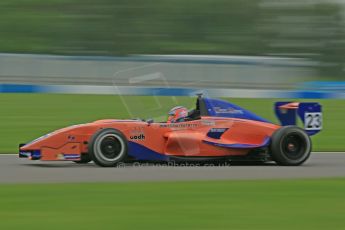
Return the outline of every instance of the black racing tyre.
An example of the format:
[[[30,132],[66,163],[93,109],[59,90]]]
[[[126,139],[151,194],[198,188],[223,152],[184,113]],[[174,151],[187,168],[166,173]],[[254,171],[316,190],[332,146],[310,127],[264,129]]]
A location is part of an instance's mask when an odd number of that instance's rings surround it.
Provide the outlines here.
[[[304,130],[296,126],[284,126],[274,132],[271,138],[270,153],[273,159],[278,165],[293,166],[301,165],[303,163],[309,158],[311,151],[311,142],[310,138]]]
[[[102,129],[95,133],[91,138],[89,144],[88,150],[91,157],[94,162],[98,165],[104,167],[109,167],[116,166],[120,162],[121,162],[126,158],[128,150],[128,144],[125,136],[119,131],[115,129],[108,128],[106,129]]]
[[[90,162],[91,160],[92,162],[92,159],[89,154],[81,154],[81,157],[79,161],[74,161],[75,163],[80,164],[86,164]]]

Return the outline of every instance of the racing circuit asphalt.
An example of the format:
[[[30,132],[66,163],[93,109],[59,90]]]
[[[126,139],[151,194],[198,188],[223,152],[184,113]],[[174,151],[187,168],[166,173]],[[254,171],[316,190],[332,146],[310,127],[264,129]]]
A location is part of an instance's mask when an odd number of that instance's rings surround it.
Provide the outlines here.
[[[133,163],[129,163],[113,168],[102,168],[90,163],[82,165],[71,162],[52,162],[30,161],[26,159],[20,159],[15,155],[0,155],[0,183],[49,183],[64,182],[68,183],[77,182],[113,182],[136,181],[176,181],[207,180],[235,180],[258,179],[277,179],[302,178],[345,177],[345,153],[313,153],[308,161],[303,166],[278,166],[273,163],[269,163],[262,165],[250,165],[246,164],[236,165],[229,164],[225,165],[206,166],[187,166],[185,163],[177,166],[163,164]]]

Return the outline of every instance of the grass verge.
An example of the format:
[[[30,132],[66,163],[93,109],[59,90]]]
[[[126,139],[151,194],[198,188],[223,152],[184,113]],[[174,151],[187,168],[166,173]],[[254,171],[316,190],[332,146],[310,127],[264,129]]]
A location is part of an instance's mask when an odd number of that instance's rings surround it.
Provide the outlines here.
[[[0,229],[82,229],[191,229],[314,229],[343,229],[345,222],[344,216],[345,212],[345,179],[325,179],[321,180],[273,181],[230,181],[208,182],[123,183],[103,184],[66,184],[44,185],[0,185]]]

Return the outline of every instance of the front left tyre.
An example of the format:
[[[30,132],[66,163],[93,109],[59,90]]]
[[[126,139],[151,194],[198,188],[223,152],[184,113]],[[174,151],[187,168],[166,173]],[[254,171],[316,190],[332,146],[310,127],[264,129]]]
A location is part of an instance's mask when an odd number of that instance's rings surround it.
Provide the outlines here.
[[[109,128],[110,129],[102,129],[95,133],[91,138],[89,145],[89,153],[93,161],[98,165],[104,167],[111,167],[115,166],[120,162],[121,162],[126,158],[128,150],[128,144],[125,136],[118,130]]]

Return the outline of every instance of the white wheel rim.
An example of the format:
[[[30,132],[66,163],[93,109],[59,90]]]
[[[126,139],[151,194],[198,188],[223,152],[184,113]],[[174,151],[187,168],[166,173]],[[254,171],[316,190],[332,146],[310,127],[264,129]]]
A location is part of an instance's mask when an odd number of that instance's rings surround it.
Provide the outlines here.
[[[95,140],[94,151],[96,157],[100,160],[110,162],[115,162],[122,157],[125,152],[125,147],[124,149],[125,144],[123,140],[119,135],[115,134],[107,134],[100,136]],[[121,150],[119,154],[114,158],[109,158],[107,157],[102,153],[101,144],[104,139],[109,137],[112,137],[119,141],[121,148]]]

